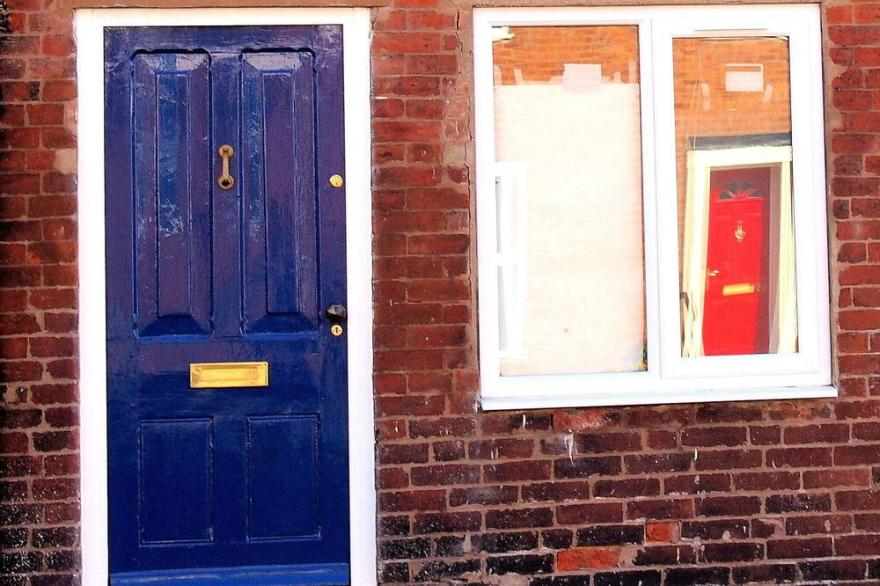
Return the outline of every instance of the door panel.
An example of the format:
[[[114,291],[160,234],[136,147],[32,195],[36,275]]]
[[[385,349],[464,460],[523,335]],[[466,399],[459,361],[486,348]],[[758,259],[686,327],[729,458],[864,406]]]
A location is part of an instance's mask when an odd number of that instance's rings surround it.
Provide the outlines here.
[[[250,331],[294,331],[315,326],[318,316],[316,256],[315,199],[309,196],[315,186],[314,163],[314,90],[313,57],[307,52],[262,52],[243,55],[242,101],[245,118],[243,184],[245,188],[245,260],[245,328]]]
[[[194,575],[216,576],[216,583],[274,583],[267,576],[284,575],[283,583],[347,583],[349,539],[346,338],[332,336],[322,308],[345,301],[345,190],[332,188],[326,178],[344,172],[341,26],[280,26],[276,27],[230,27],[108,28],[105,34],[108,396],[111,581],[122,584],[146,579],[175,584]],[[190,363],[268,361],[269,387],[190,389]],[[221,145],[234,148],[229,171],[236,181],[230,190],[219,187]]]
[[[137,215],[136,232],[138,328],[140,335],[163,335],[208,333],[210,329],[210,239],[209,207],[210,173],[207,130],[209,126],[209,59],[207,54],[139,54],[134,57],[133,66],[134,182]]]
[[[193,420],[144,421],[140,425],[140,453],[139,498],[141,525],[141,541],[145,544],[168,544],[176,542],[210,542],[213,538],[213,517],[210,505],[212,500],[213,440],[212,420],[208,419]],[[168,494],[174,494],[175,498],[167,499]]]
[[[261,417],[248,419],[249,524],[249,539],[316,538],[320,529],[317,507],[318,502],[316,467],[318,455],[318,419],[314,417]],[[290,470],[296,471],[296,478],[291,475]]]

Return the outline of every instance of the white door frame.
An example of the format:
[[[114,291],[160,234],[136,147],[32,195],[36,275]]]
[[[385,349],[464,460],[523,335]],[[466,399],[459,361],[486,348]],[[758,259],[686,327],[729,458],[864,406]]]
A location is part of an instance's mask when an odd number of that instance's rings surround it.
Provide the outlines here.
[[[350,475],[351,571],[351,584],[364,585],[376,584],[376,507],[372,367],[371,210],[370,171],[370,10],[361,8],[308,9],[304,8],[124,9],[88,9],[76,10],[79,152],[78,175],[79,277],[81,521],[82,579],[83,586],[107,586],[109,577],[108,544],[107,431],[104,167],[104,74],[103,31],[106,26],[144,26],[338,24],[343,26],[347,244],[348,322],[349,471]]]

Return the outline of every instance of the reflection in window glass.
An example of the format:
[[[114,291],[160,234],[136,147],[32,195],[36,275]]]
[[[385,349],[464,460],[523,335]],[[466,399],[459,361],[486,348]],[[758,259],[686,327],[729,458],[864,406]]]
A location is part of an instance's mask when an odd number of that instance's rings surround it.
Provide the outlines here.
[[[638,27],[622,26],[500,27],[493,30],[496,155],[495,180],[501,375],[522,375],[637,371],[645,369],[645,317],[638,52]]]
[[[792,207],[789,53],[787,38],[741,37],[737,38],[678,38],[673,43],[681,282],[682,329],[682,355],[686,357],[797,352],[797,315]]]

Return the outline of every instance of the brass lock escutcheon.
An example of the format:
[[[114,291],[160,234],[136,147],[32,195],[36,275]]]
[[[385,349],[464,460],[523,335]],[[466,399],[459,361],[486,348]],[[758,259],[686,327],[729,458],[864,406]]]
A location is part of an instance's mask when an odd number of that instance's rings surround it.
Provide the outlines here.
[[[230,160],[234,155],[234,150],[232,146],[224,143],[218,150],[218,154],[221,158],[222,164],[222,173],[217,181],[220,188],[226,190],[228,190],[232,188],[235,182],[230,173]]]
[[[340,304],[332,304],[326,309],[325,314],[326,317],[331,324],[330,331],[333,336],[341,336],[344,330],[341,324],[347,319],[347,310],[345,306]]]

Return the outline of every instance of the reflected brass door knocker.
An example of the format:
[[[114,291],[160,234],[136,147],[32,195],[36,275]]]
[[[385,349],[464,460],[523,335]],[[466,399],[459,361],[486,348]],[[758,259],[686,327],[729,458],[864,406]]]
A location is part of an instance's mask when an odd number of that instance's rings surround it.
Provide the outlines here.
[[[745,230],[744,230],[742,221],[737,221],[737,227],[734,233],[735,238],[738,243],[742,243],[746,234]]]
[[[222,173],[217,182],[221,189],[228,190],[232,188],[235,182],[233,177],[230,174],[230,160],[234,155],[234,150],[231,145],[225,144],[218,149],[218,154],[222,160]]]

